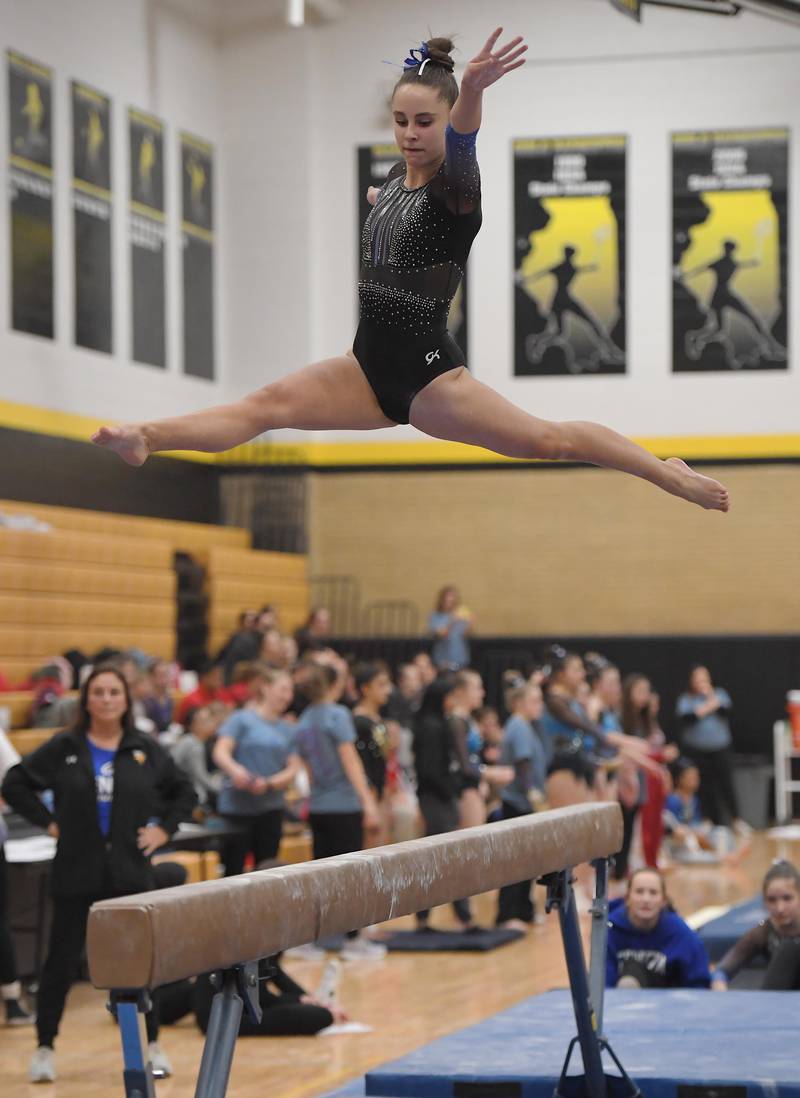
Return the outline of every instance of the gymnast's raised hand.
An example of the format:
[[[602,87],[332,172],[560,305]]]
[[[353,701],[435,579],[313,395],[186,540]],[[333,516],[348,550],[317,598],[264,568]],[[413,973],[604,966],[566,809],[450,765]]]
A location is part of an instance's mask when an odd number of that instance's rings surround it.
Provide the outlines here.
[[[390,100],[394,134],[401,158],[391,169],[383,186],[367,193],[372,206],[363,229],[359,286],[360,321],[351,350],[281,377],[281,364],[269,359],[269,324],[281,324],[281,317],[265,314],[265,373],[274,380],[235,402],[174,418],[100,428],[91,441],[114,451],[131,465],[141,465],[151,453],[176,450],[225,451],[272,430],[369,430],[409,423],[431,437],[478,446],[512,458],[585,462],[639,476],[669,493],[708,509],[729,510],[728,492],[718,481],[697,473],[678,458],[661,459],[609,428],[588,421],[551,421],[526,413],[479,380],[475,373],[507,375],[508,363],[477,362],[472,373],[464,368],[464,355],[447,330],[448,313],[481,222],[481,183],[475,144],[482,121],[484,92],[524,64],[527,47],[519,35],[498,46],[503,28],[497,28],[465,67],[460,90],[454,76],[453,42],[435,37],[410,50]]]

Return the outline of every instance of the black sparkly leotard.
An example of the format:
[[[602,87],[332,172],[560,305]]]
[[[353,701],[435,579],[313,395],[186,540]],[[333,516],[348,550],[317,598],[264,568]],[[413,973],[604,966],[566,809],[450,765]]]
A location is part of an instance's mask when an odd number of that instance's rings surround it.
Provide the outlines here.
[[[360,321],[352,349],[385,415],[397,423],[409,423],[409,410],[415,395],[436,377],[464,363],[464,356],[446,328],[449,308],[463,274],[471,244],[481,225],[480,178],[475,152],[476,134],[461,134],[447,126],[445,161],[435,176],[424,186],[410,190],[404,186],[406,166],[399,162],[391,170],[363,227],[361,273],[359,283]]]

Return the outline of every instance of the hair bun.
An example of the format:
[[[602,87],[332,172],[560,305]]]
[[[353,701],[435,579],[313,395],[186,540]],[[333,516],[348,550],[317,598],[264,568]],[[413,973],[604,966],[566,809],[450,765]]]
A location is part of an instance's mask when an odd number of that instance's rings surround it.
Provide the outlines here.
[[[428,40],[425,44],[429,50],[430,59],[440,65],[448,71],[453,73],[455,66],[451,53],[454,48],[454,43],[449,38],[439,37]]]

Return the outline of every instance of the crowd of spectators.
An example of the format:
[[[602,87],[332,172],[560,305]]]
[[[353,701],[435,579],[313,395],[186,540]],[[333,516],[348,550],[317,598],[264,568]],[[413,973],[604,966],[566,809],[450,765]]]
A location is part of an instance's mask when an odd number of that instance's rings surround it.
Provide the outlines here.
[[[39,1078],[52,1072],[52,1046],[74,965],[83,943],[86,913],[92,900],[158,884],[148,875],[149,855],[167,843],[182,817],[225,825],[224,872],[230,876],[277,859],[287,828],[310,831],[312,857],[325,857],[424,834],[430,835],[591,800],[618,800],[623,810],[626,837],[613,874],[628,889],[611,920],[617,937],[655,932],[660,917],[670,933],[684,933],[668,914],[661,868],[674,862],[735,860],[747,846],[749,828],[740,818],[729,764],[731,696],[714,684],[707,666],[692,666],[677,704],[678,742],[668,742],[659,722],[659,698],[648,677],[630,668],[624,674],[599,652],[575,653],[555,644],[531,656],[530,665],[504,671],[499,707],[486,706],[483,680],[469,664],[470,615],[453,586],[441,591],[429,623],[429,641],[398,666],[352,658],[330,645],[330,613],[317,607],[293,637],[283,633],[274,607],[243,611],[236,629],[217,653],[193,674],[137,651],[99,653],[90,661],[75,651],[54,659],[33,681],[36,692],[34,723],[64,731],[7,771],[2,793],[10,805],[59,839],[59,936],[52,940],[39,1008]],[[117,879],[125,858],[113,869],[107,852],[117,842],[130,852],[131,840],[114,832],[109,816],[111,794],[116,808],[130,753],[151,773],[149,789],[128,812],[141,858],[128,865],[130,880]],[[83,830],[96,811],[99,828],[94,869],[77,892],[66,843],[76,825],[64,807],[71,802]],[[530,881],[500,890],[496,925],[526,931],[537,918]],[[346,960],[379,960],[386,950],[374,934],[350,934],[341,952]],[[96,784],[60,786],[64,758],[79,757],[86,740],[86,769]],[[1,972],[9,1019],[22,1017],[13,964],[6,959]],[[466,932],[477,929],[475,914],[466,897],[453,905],[457,925]],[[698,977],[687,938],[687,981],[708,984],[707,971]],[[621,962],[615,980],[642,977]],[[308,943],[300,956],[325,956],[317,943]],[[417,914],[417,931],[428,932],[428,911]],[[203,984],[182,990],[184,1005],[197,995]],[[149,1037],[156,1042],[157,1018],[153,1018]],[[588,893],[591,883],[579,874],[579,885]]]

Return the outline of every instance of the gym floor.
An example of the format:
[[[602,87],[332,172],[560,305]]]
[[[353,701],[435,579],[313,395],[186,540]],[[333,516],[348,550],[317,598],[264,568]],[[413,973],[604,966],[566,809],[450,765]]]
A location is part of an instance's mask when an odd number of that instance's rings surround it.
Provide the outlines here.
[[[239,1041],[229,1091],[230,1098],[301,1098],[326,1093],[345,1081],[436,1038],[485,1019],[523,999],[567,982],[556,915],[552,914],[524,940],[486,954],[392,954],[383,962],[344,965],[341,999],[352,1019],[372,1026],[371,1033],[315,1038],[268,1038]],[[56,1050],[58,1082],[51,1086],[27,1083],[27,1064],[34,1045],[32,1029],[0,1030],[0,1075],[3,1098],[91,1098],[123,1093],[121,1052],[117,1033],[105,1010],[103,994],[82,983],[72,990]],[[756,835],[751,849],[737,868],[701,867],[676,868],[667,875],[671,899],[684,917],[704,907],[736,903],[755,894],[769,862],[781,852],[765,835]],[[161,1043],[173,1062],[174,1076],[157,1084],[157,1098],[189,1098],[193,1094],[204,1038],[189,1019],[162,1031]],[[311,990],[321,975],[322,964],[287,962],[287,969]],[[495,910],[495,894],[488,894],[475,901],[479,920],[490,924]],[[436,910],[432,924],[446,926],[451,919],[449,907]],[[399,928],[412,926],[410,918],[392,924]]]

